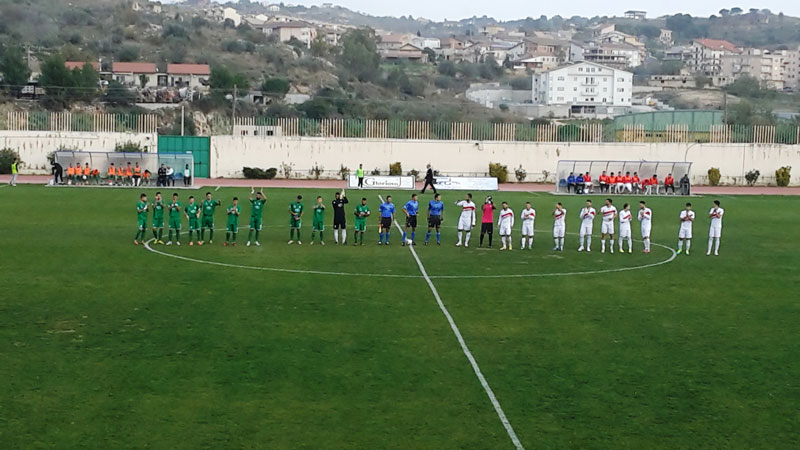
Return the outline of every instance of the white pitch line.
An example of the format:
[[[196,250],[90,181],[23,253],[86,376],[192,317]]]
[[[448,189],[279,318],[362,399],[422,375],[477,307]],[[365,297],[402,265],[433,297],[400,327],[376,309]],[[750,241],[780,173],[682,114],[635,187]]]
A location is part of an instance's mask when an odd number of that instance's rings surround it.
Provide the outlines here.
[[[217,186],[215,189],[215,191],[218,191],[221,187],[222,186]]]
[[[485,391],[508,435],[517,450],[524,450],[523,446],[506,416],[494,393],[483,374],[478,364],[467,345],[460,331],[453,318],[444,304],[437,290],[415,250],[413,244],[406,247],[408,247],[415,260],[422,275],[434,296],[440,309],[446,318],[463,351],[480,383]],[[395,219],[394,224],[402,234],[403,229]],[[379,200],[383,203],[383,197],[378,194]]]

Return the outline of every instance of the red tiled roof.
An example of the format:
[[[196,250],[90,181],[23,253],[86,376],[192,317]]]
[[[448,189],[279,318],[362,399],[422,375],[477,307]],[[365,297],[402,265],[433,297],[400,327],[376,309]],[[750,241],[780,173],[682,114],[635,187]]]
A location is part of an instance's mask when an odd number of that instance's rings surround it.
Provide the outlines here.
[[[78,69],[82,69],[87,62],[79,61],[65,61],[65,67],[69,70]],[[100,71],[100,66],[98,62],[88,62],[96,71]]]
[[[209,65],[205,64],[168,64],[167,69],[167,74],[186,75],[210,75],[210,69]]]
[[[114,62],[112,65],[112,72],[117,73],[126,73],[149,74],[157,73],[156,65],[154,63],[140,62]]]
[[[725,40],[711,39],[696,39],[693,41],[708,48],[716,50],[725,50],[736,53],[740,52],[739,48],[731,42]]]

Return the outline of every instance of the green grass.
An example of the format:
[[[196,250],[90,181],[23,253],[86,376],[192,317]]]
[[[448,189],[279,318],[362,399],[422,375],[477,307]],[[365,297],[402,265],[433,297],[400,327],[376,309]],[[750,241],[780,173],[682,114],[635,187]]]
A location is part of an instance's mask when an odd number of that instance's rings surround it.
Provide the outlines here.
[[[136,190],[64,189],[22,186],[0,189],[0,282],[0,448],[513,448],[510,441],[411,256],[394,231],[392,247],[377,247],[373,218],[366,247],[334,247],[329,229],[326,247],[309,246],[310,220],[304,222],[304,246],[287,246],[288,202],[300,191],[308,201],[321,193],[329,203],[332,191],[269,190],[261,248],[245,248],[246,232],[240,233],[238,248],[222,248],[223,233],[218,230],[213,246],[189,248],[184,247],[156,247],[160,251],[198,259],[265,268],[398,275],[409,277],[347,276],[232,268],[179,260],[134,247]],[[639,270],[570,276],[481,279],[435,277],[440,276],[562,273],[637,266],[669,259],[673,252],[655,245],[652,254],[600,255],[597,235],[592,255],[576,253],[577,237],[569,233],[564,254],[552,254],[550,210],[559,199],[568,209],[567,232],[578,232],[577,213],[584,198],[518,193],[495,193],[495,200],[508,200],[516,212],[530,198],[538,212],[536,245],[534,251],[493,252],[472,247],[454,248],[457,193],[448,193],[443,245],[415,248],[525,448],[797,448],[800,444],[800,355],[799,255],[795,233],[798,199],[787,197],[722,197],[726,212],[721,257],[706,257],[707,211],[713,198],[693,198],[698,214],[693,253],[663,265]],[[674,247],[682,198],[648,198],[654,213],[654,242]],[[226,205],[233,194],[246,199],[247,190],[222,189],[214,193]],[[245,199],[241,226],[248,224],[249,206]],[[365,192],[375,211],[378,192]],[[394,192],[398,208],[408,194]],[[218,210],[217,227],[224,227],[223,212]]]

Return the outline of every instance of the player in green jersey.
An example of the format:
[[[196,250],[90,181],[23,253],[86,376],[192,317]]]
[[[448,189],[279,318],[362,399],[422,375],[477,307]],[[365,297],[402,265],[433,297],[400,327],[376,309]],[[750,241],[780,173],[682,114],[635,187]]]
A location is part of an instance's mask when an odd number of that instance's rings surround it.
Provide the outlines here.
[[[147,224],[147,213],[148,209],[147,198],[146,194],[142,193],[140,196],[140,200],[138,201],[136,206],[138,227],[137,233],[134,240],[134,245],[139,245],[139,240],[143,241],[145,236]]]
[[[290,239],[287,244],[293,244],[295,231],[297,235],[297,241],[298,245],[302,245],[300,231],[304,207],[302,203],[302,196],[298,195],[295,201],[289,204],[290,220]]]
[[[205,238],[205,230],[209,229],[209,244],[213,244],[214,224],[214,214],[216,207],[221,206],[221,202],[218,200],[213,200],[210,192],[206,192],[206,199],[203,201],[202,208],[200,240],[197,245],[203,245]]]
[[[194,246],[192,236],[196,231],[198,239],[200,238],[200,219],[201,209],[199,205],[195,203],[195,199],[193,196],[189,196],[189,202],[185,210],[185,214],[188,220],[189,236],[189,246]],[[200,243],[198,240],[198,244]]]
[[[367,198],[362,198],[360,204],[356,206],[354,213],[355,217],[354,238],[354,245],[363,245],[363,241],[366,231],[367,219],[371,213],[370,209],[367,205]]]
[[[178,199],[178,194],[174,193],[172,197],[172,202],[168,205],[169,215],[169,233],[167,245],[172,245],[172,239],[173,231],[175,232],[176,242],[179,247],[181,245],[179,236],[181,227],[181,212],[182,206]]]
[[[236,239],[238,231],[238,222],[241,208],[238,204],[238,197],[233,197],[232,204],[228,206],[227,210],[226,239],[224,246],[228,246],[230,241],[232,246],[236,246]]]
[[[259,235],[262,228],[262,221],[264,205],[267,202],[263,193],[263,189],[256,194],[255,191],[251,186],[251,191],[249,199],[252,205],[250,220],[250,229],[246,246],[249,247],[253,239],[253,235],[255,235],[255,240],[254,242],[256,246],[260,246]],[[252,197],[255,192],[255,198]]]
[[[325,245],[323,236],[324,230],[324,222],[325,208],[322,197],[318,195],[317,201],[313,208],[312,223],[312,228],[311,241],[310,245],[313,245],[314,241],[315,234],[319,231],[319,236],[320,244],[324,246]]]
[[[160,192],[156,192],[155,200],[151,205],[153,211],[152,228],[154,239],[154,244],[165,244],[162,240],[163,234],[165,205]]]

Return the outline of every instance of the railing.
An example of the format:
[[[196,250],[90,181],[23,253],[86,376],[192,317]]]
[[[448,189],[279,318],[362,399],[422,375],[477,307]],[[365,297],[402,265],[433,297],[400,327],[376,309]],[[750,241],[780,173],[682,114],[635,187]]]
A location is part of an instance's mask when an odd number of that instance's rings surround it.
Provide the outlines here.
[[[86,113],[27,111],[10,111],[7,116],[3,129],[15,131],[46,131],[69,132],[93,132],[100,133],[121,132],[144,133],[156,133],[159,125],[158,116],[154,114]]]

